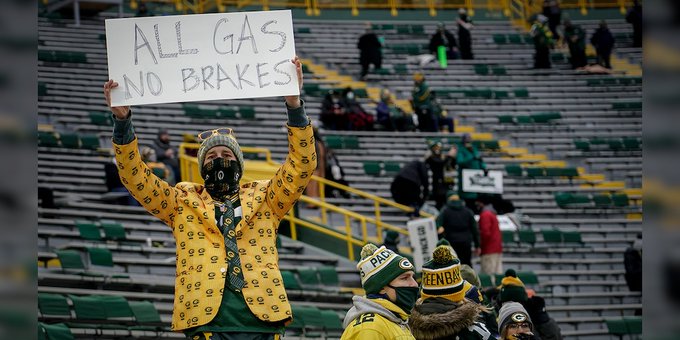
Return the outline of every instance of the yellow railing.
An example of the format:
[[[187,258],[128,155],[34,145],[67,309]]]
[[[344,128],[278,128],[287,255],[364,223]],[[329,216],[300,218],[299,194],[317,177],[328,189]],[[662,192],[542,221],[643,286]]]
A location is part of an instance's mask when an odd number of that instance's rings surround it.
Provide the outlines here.
[[[502,11],[504,15],[509,17],[513,16],[513,7],[518,3],[522,3],[525,12],[529,14],[524,16],[524,20],[531,15],[542,11],[542,1],[536,0],[416,0],[405,3],[396,0],[263,0],[258,1],[248,0],[130,0],[131,9],[136,9],[139,2],[149,2],[174,3],[177,10],[184,13],[224,12],[249,6],[261,6],[263,11],[272,8],[305,8],[307,16],[319,16],[322,9],[347,9],[351,11],[352,15],[357,16],[362,9],[388,9],[393,16],[398,16],[398,9],[426,9],[431,16],[437,16],[437,10],[453,10],[461,8],[465,8],[472,17],[476,9],[480,9],[492,11]],[[583,15],[587,15],[588,9],[609,8],[619,8],[621,13],[625,13],[626,9],[632,5],[632,0],[560,0],[561,9],[579,9]]]
[[[369,226],[374,226],[376,241],[382,243],[382,229],[393,230],[408,237],[408,230],[381,220],[381,205],[393,207],[405,212],[412,212],[413,208],[392,201],[375,195],[316,176],[312,176],[312,180],[317,182],[319,187],[319,199],[303,195],[300,201],[313,206],[319,207],[321,214],[321,224],[329,225],[329,213],[335,213],[341,215],[344,221],[344,234],[331,228],[332,233],[325,233],[347,243],[349,258],[354,261],[353,245],[370,241]],[[326,202],[325,193],[327,186],[345,191],[373,202],[374,212],[374,217],[366,216],[337,206]],[[246,161],[245,171],[243,179],[247,180],[270,179],[280,165],[272,160],[270,150],[265,148],[242,147],[243,154],[257,154],[264,157],[264,161]],[[190,143],[181,143],[180,148],[180,166],[183,180],[199,183],[204,183],[198,170],[196,157],[187,155],[187,151],[196,152],[200,144]],[[306,227],[314,224],[295,218],[291,214],[288,218],[291,223],[291,238],[297,239],[296,224]],[[355,239],[352,232],[352,223],[358,223],[361,235],[359,239]],[[423,217],[432,217],[432,215],[422,212]],[[314,226],[317,231],[322,227]]]

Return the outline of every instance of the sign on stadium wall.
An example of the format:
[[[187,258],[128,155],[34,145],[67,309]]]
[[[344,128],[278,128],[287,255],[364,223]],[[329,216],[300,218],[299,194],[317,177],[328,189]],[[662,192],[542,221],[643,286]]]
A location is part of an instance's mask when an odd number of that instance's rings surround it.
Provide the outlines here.
[[[462,171],[463,192],[483,193],[502,194],[503,192],[503,171],[488,171],[488,175],[485,175],[483,170],[465,169]]]
[[[431,255],[438,241],[436,224],[434,218],[422,218],[409,221],[407,224],[410,240],[409,238],[410,244],[413,250],[413,258],[416,271],[421,271],[423,264],[431,259]]]
[[[226,99],[297,95],[299,90],[294,64],[290,61],[295,55],[291,10],[206,14],[116,19],[106,19],[106,39],[109,77],[120,84],[112,93],[112,105],[116,106]]]

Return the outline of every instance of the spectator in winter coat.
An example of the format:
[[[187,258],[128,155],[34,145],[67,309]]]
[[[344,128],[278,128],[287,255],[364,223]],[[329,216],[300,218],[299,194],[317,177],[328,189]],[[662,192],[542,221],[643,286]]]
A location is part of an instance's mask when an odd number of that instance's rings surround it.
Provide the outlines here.
[[[547,69],[551,68],[550,49],[553,45],[553,34],[547,26],[548,18],[545,16],[539,14],[535,23],[532,25],[530,33],[533,39],[535,49],[534,62],[534,69]]]
[[[569,48],[570,54],[570,61],[573,70],[587,65],[587,59],[585,51],[586,46],[585,43],[586,33],[581,26],[572,24],[571,20],[565,18],[564,23],[564,38]]]
[[[429,44],[429,51],[436,57],[438,57],[438,48],[443,45],[446,49],[446,53],[447,59],[456,59],[458,51],[457,43],[454,35],[450,31],[446,29],[444,23],[437,23],[437,31],[431,36]]]
[[[436,221],[440,237],[442,237],[447,240],[455,251],[461,263],[471,266],[472,248],[474,242],[475,254],[479,253],[480,246],[479,231],[473,214],[459,199],[453,190],[447,193],[448,201],[438,216]]]
[[[394,103],[394,99],[391,93],[388,89],[383,89],[381,92],[381,99],[376,108],[377,123],[381,125],[386,131],[411,131],[415,130],[415,124],[414,126],[412,115],[406,113],[402,110]]]
[[[423,265],[423,274],[421,298],[413,309],[409,323],[414,337],[419,340],[443,340],[447,339],[472,340],[489,340],[496,339],[492,333],[480,319],[481,314],[489,310],[481,304],[481,294],[477,288],[462,278],[460,261],[456,257],[452,248],[447,245],[440,245],[435,248],[432,259]]]
[[[630,291],[635,291],[640,292],[642,288],[642,240],[641,235],[638,236],[629,248],[626,249],[624,255],[625,279]]]
[[[481,272],[491,275],[503,273],[502,268],[502,253],[503,249],[502,242],[502,238],[496,213],[489,201],[488,196],[482,195],[477,198],[475,202],[479,212],[479,225],[481,249],[480,252]]]
[[[633,47],[642,47],[642,24],[643,20],[642,13],[642,6],[640,5],[638,0],[633,0],[633,6],[628,12],[626,16],[626,21],[632,25],[633,29]]]
[[[419,293],[418,283],[414,279],[414,267],[407,259],[383,247],[378,247],[370,243],[361,250],[361,259],[357,266],[360,272],[362,286],[366,292],[366,296],[353,296],[353,307],[346,313],[343,324],[344,331],[340,340],[406,340],[413,339],[408,324],[408,319]]]
[[[381,68],[382,62],[382,50],[381,52],[382,45],[376,34],[372,30],[370,24],[367,25],[366,32],[358,39],[357,47],[360,51],[360,63],[362,67],[360,77],[363,81],[368,73],[370,64],[374,65],[375,69]]]
[[[454,160],[456,153],[455,147],[452,147],[447,154],[442,154],[442,146],[441,142],[430,143],[430,149],[426,155],[425,162],[432,173],[432,179],[431,194],[436,203],[435,205],[438,210],[442,208],[446,201],[449,188],[447,183],[445,183],[444,174],[445,169],[450,167]]]
[[[472,38],[470,32],[474,27],[464,8],[460,8],[459,11],[459,18],[457,19],[458,29],[459,44],[460,48],[461,59],[468,60],[473,59],[472,44]]]
[[[610,57],[615,43],[615,39],[609,30],[606,21],[602,20],[600,23],[599,28],[596,30],[591,38],[591,44],[595,47],[597,55],[598,60],[598,64],[606,68],[611,69]]]
[[[404,166],[393,180],[390,190],[393,198],[396,202],[413,208],[415,212],[409,213],[409,216],[414,217],[420,216],[419,211],[429,194],[428,175],[426,165],[422,162],[418,161],[414,161]]]
[[[507,302],[501,307],[498,318],[499,322],[499,331],[501,340],[542,340],[533,334],[534,326],[528,313],[520,303],[514,302]]]
[[[535,294],[535,293],[531,288],[526,290],[528,299],[523,305],[528,312],[530,317],[534,323],[536,335],[542,340],[562,340],[561,331],[556,321],[550,317],[545,308],[545,300],[541,297]]]
[[[458,167],[458,194],[460,198],[464,200],[468,208],[474,211],[476,207],[474,202],[478,195],[477,193],[463,191],[463,170],[468,169],[485,170],[486,172],[487,167],[483,160],[480,152],[472,143],[472,138],[470,134],[467,133],[462,136],[461,144],[457,146],[456,163]]]
[[[180,181],[179,158],[177,149],[171,146],[170,141],[170,136],[168,130],[164,129],[160,129],[156,138],[151,146],[151,147],[155,152],[157,161],[166,164],[173,172],[173,178],[177,179],[178,183]]]

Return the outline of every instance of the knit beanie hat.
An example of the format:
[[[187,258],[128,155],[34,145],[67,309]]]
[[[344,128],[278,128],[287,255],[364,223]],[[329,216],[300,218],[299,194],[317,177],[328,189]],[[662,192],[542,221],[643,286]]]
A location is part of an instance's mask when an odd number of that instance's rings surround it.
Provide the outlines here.
[[[225,146],[231,150],[236,158],[239,165],[239,178],[241,178],[243,174],[243,167],[244,163],[243,154],[238,143],[233,135],[216,134],[204,140],[199,147],[197,156],[199,169],[201,177],[204,178],[203,166],[204,160],[207,153],[210,149],[216,146]]]
[[[501,286],[499,296],[501,304],[502,303],[510,301],[519,302],[526,302],[528,298],[525,289],[523,282],[518,278],[516,272],[512,269],[508,269],[505,274],[505,277],[501,281]]]
[[[516,302],[505,302],[501,307],[499,311],[498,319],[499,331],[502,335],[504,329],[511,323],[515,323],[528,322],[532,331],[533,331],[534,327],[530,317],[528,313],[524,307],[520,303]]]
[[[421,81],[425,78],[423,73],[421,72],[417,72],[413,74],[413,80],[416,81]]]
[[[462,264],[461,267],[461,275],[463,279],[475,286],[480,287],[481,283],[479,278],[477,274],[473,268],[466,264]]]
[[[357,269],[360,271],[361,281],[363,287],[367,294],[377,294],[394,279],[406,272],[414,271],[414,267],[409,260],[402,256],[397,254],[383,246],[379,248],[372,243],[368,243],[362,248],[361,255],[361,259],[357,265]]]
[[[463,279],[460,272],[460,261],[455,255],[455,253],[445,240],[446,244],[442,244],[436,247],[433,253],[433,258],[424,264],[422,270],[422,288],[421,297],[425,299],[433,297],[442,297],[454,302],[458,302],[464,299],[466,294],[473,286]]]
[[[389,230],[385,232],[384,243],[393,244],[398,244],[399,242],[399,233],[393,230]]]

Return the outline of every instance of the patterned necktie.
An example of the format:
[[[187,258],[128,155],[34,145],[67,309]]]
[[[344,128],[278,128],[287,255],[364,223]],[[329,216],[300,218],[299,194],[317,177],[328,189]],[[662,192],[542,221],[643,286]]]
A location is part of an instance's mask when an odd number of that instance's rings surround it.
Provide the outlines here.
[[[215,211],[216,215],[216,220],[220,229],[224,236],[227,259],[229,264],[229,269],[227,275],[227,280],[231,289],[238,292],[245,286],[245,282],[241,268],[240,257],[238,251],[238,247],[236,243],[236,238],[234,218],[234,209],[231,201],[227,199],[223,205],[216,207]]]

